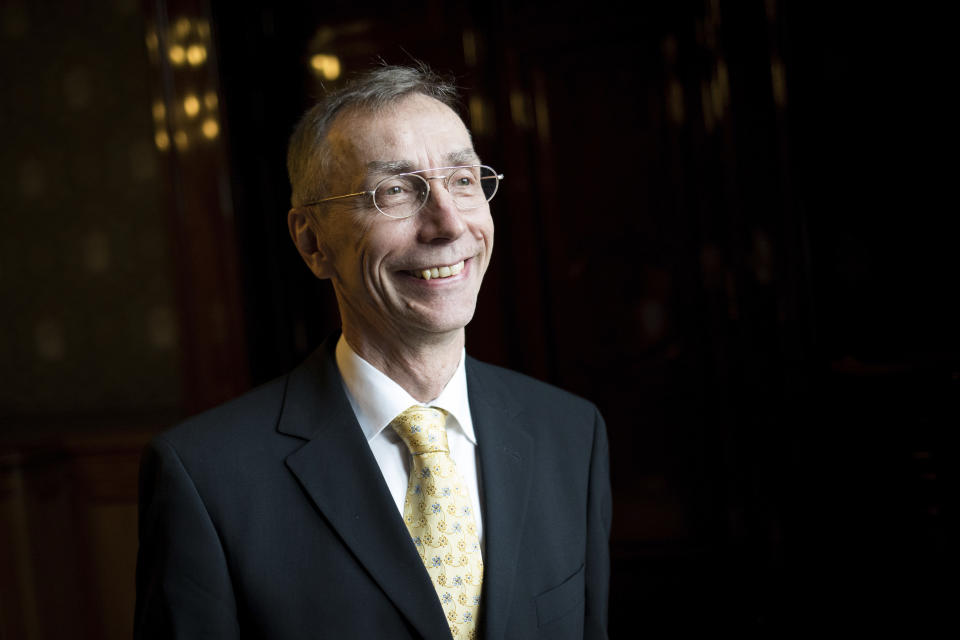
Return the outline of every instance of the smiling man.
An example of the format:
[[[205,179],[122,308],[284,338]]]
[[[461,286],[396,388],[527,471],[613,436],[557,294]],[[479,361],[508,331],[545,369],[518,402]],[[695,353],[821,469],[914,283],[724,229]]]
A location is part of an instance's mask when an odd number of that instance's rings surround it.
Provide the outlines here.
[[[527,377],[475,361],[465,354],[465,335],[493,249],[494,227],[489,205],[503,177],[478,158],[468,131],[454,109],[456,90],[424,68],[383,67],[362,76],[305,113],[291,140],[288,163],[293,195],[287,223],[298,252],[315,276],[333,283],[343,329],[293,372],[159,436],[145,452],[141,470],[140,552],[138,558],[136,636],[142,638],[553,638],[605,638],[611,508],[605,427],[592,404]]]
[[[327,133],[327,153],[335,159],[326,183],[350,196],[329,196],[310,203],[314,188],[294,193],[289,220],[290,232],[302,257],[317,277],[331,280],[337,298],[345,341],[355,353],[424,403],[437,397],[457,368],[464,345],[464,328],[473,315],[481,282],[492,255],[494,230],[486,193],[493,197],[499,176],[481,166],[466,128],[453,109],[427,94],[413,93],[374,110],[356,108],[338,111]],[[300,166],[295,154],[305,142],[300,137],[317,135],[309,129],[317,110],[309,113],[294,138],[290,162],[292,177]]]

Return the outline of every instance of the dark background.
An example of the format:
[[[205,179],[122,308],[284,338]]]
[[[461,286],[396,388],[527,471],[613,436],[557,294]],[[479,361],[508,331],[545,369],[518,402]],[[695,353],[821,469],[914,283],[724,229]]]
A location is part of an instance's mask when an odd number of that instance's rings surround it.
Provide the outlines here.
[[[493,204],[497,248],[467,340],[471,354],[556,384],[595,401],[608,421],[615,506],[609,630],[617,638],[728,631],[787,635],[836,629],[935,630],[946,612],[947,525],[955,516],[945,488],[953,484],[955,450],[944,441],[948,426],[957,424],[956,254],[949,194],[953,115],[947,113],[947,44],[953,35],[945,17],[903,5],[767,2],[695,2],[626,9],[612,4],[502,2],[250,3],[118,0],[101,6],[2,4],[2,164],[11,186],[2,191],[0,467],[0,638],[127,637],[132,619],[137,455],[146,438],[181,418],[234,396],[293,367],[338,325],[332,293],[303,267],[286,234],[285,144],[297,118],[323,90],[374,64],[425,61],[463,86],[463,112],[482,158],[507,176]],[[326,78],[311,62],[336,58],[340,75]]]

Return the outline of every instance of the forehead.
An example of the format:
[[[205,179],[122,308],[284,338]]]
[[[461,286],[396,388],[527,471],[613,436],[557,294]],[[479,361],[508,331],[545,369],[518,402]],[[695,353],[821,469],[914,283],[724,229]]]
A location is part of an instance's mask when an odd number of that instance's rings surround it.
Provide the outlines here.
[[[328,134],[328,143],[341,168],[355,177],[382,169],[394,172],[444,166],[475,160],[471,137],[463,122],[453,110],[437,100],[420,94],[413,94],[377,111],[351,111],[338,116]]]

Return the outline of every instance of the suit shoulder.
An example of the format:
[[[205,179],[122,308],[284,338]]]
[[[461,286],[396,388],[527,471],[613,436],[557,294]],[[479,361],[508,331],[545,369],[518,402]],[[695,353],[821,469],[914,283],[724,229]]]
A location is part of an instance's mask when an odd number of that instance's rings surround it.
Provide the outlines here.
[[[483,381],[496,380],[508,393],[516,398],[519,403],[526,407],[549,407],[563,412],[584,413],[591,416],[598,412],[596,406],[588,400],[551,384],[541,381],[522,373],[469,358],[468,363],[468,375],[472,368],[475,377]]]
[[[281,414],[289,376],[287,374],[253,389],[238,397],[189,418],[160,434],[157,439],[165,442],[179,451],[185,451],[217,445],[221,447],[223,442],[240,442],[258,433],[272,433]]]

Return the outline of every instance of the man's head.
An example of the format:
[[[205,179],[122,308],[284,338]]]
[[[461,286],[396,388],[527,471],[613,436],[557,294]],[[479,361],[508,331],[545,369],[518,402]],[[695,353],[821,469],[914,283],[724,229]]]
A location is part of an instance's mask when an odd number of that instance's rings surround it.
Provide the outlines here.
[[[297,207],[328,195],[328,186],[325,182],[331,163],[336,162],[327,143],[327,133],[340,112],[359,111],[376,112],[408,95],[416,93],[431,97],[452,108],[456,105],[458,95],[456,87],[424,66],[416,67],[383,66],[367,72],[339,90],[328,94],[302,116],[291,138],[288,149],[287,164],[292,190],[291,205]]]
[[[456,96],[454,89],[423,69],[384,67],[367,74],[306,113],[292,137],[288,159],[293,196],[288,221],[290,233],[302,257],[317,277],[333,281],[346,337],[355,348],[359,342],[387,343],[422,342],[458,336],[473,315],[477,294],[493,248],[493,224],[486,200],[463,209],[463,201],[454,201],[445,178],[452,173],[448,167],[479,164],[469,132],[450,106]],[[409,218],[390,218],[378,210],[369,194],[308,204],[337,196],[372,191],[381,180],[404,172],[415,172],[429,183],[429,194],[422,208]],[[440,277],[423,278],[423,271],[436,268]]]

